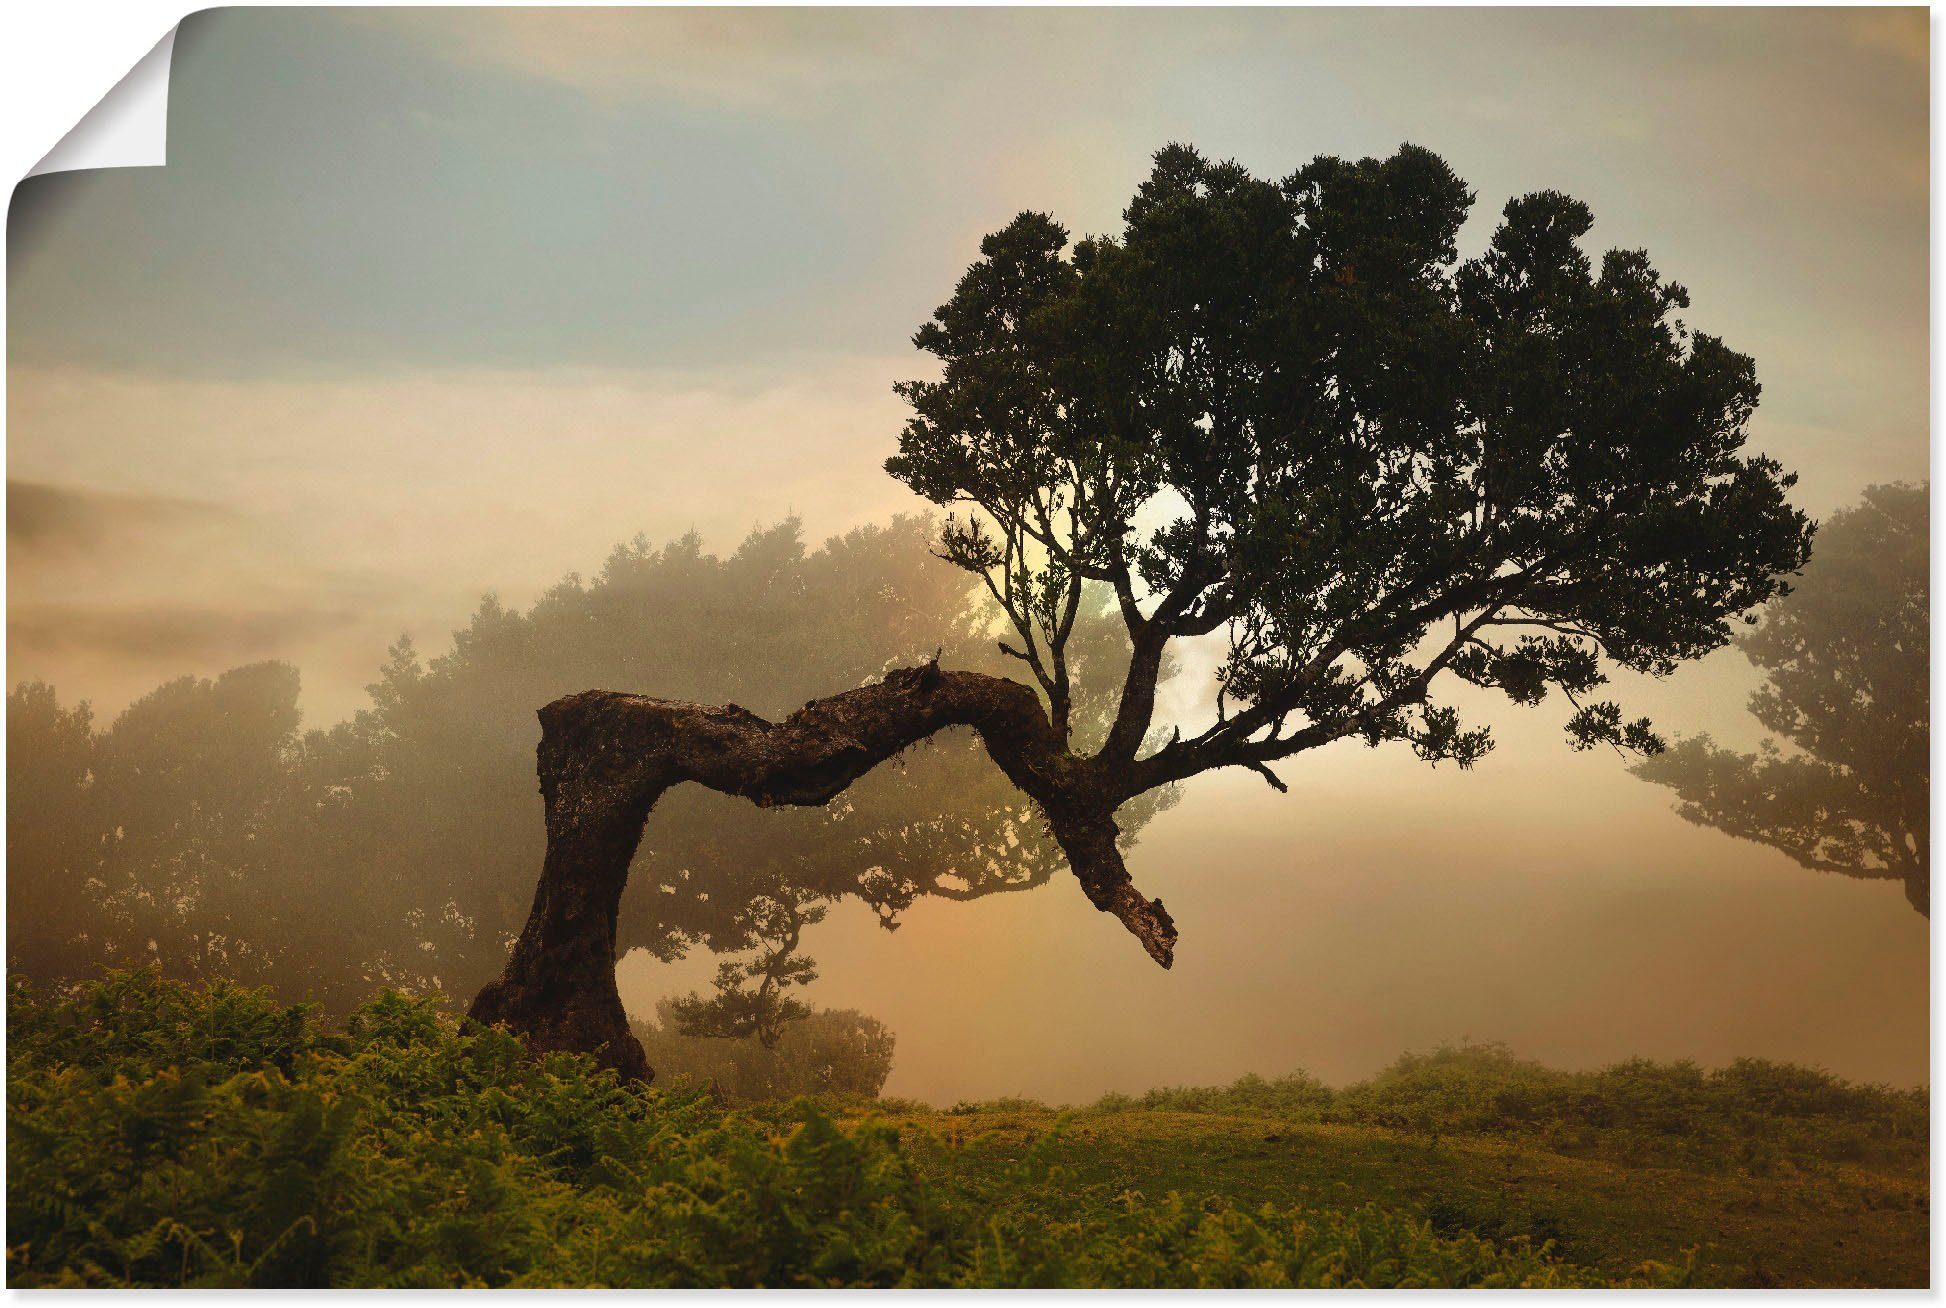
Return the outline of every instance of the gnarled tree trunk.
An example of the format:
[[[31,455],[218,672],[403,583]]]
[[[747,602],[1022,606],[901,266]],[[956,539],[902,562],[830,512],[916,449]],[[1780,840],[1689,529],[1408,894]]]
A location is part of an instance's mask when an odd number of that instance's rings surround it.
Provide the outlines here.
[[[712,707],[598,690],[567,696],[542,709],[538,769],[545,805],[546,855],[532,910],[501,978],[480,991],[469,1012],[478,1021],[508,1024],[537,1052],[563,1050],[589,1053],[627,1078],[648,1080],[653,1074],[629,1029],[614,981],[617,914],[628,869],[652,806],[668,788],[689,780],[766,806],[825,804],[874,766],[945,727],[971,725],[1008,779],[1039,804],[1091,903],[1121,920],[1162,967],[1171,964],[1177,930],[1165,909],[1135,891],[1119,853],[1113,811],[1126,796],[1098,763],[1071,754],[1031,690],[1007,679],[928,666],[891,672],[883,681],[808,704],[779,724],[734,705]]]

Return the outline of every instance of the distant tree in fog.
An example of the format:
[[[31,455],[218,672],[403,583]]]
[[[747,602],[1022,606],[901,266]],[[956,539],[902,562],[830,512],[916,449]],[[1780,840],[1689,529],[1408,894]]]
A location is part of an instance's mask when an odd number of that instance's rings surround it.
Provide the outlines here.
[[[209,680],[181,677],[137,700],[103,733],[93,733],[88,706],[60,710],[52,689],[36,682],[16,687],[8,700],[8,954],[10,965],[40,979],[71,975],[91,967],[159,961],[181,974],[266,979],[301,955],[314,967],[336,950],[328,910],[343,902],[328,896],[320,919],[319,889],[292,875],[297,865],[274,823],[298,748],[297,672],[285,664],[261,662]]]
[[[53,687],[35,682],[17,685],[7,698],[7,953],[10,966],[38,979],[54,978],[83,965],[106,935],[104,898],[98,876],[100,832],[93,815],[90,795],[94,740],[91,712],[87,704],[62,709]]]
[[[1769,736],[1754,754],[1724,749],[1705,734],[1683,740],[1635,768],[1637,776],[1675,790],[1683,818],[1779,849],[1808,869],[1900,883],[1913,908],[1929,917],[1929,487],[1891,484],[1869,488],[1860,504],[1836,514],[1819,529],[1817,552],[1793,590],[1764,609],[1760,625],[1735,643],[1767,678],[1748,706]]]

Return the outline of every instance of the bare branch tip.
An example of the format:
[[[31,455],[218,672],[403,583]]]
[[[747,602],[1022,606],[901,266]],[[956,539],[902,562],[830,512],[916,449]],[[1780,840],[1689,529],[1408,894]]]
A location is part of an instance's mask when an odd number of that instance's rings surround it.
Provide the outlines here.
[[[1289,787],[1267,766],[1260,762],[1252,761],[1245,764],[1248,769],[1258,774],[1276,791],[1283,794],[1289,794]]]

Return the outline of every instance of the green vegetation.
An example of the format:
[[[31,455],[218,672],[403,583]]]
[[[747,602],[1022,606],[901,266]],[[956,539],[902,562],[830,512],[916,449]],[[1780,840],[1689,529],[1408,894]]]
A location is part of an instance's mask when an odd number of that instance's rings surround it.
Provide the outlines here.
[[[1737,1165],[1760,1175],[1783,1163],[1810,1169],[1826,1162],[1912,1163],[1923,1159],[1928,1132],[1928,1098],[1925,1091],[1856,1086],[1818,1071],[1756,1059],[1741,1059],[1709,1073],[1690,1063],[1660,1064],[1637,1058],[1596,1072],[1568,1073],[1515,1059],[1504,1047],[1443,1049],[1429,1057],[1406,1056],[1375,1080],[1350,1088],[1332,1104],[1326,1120],[1385,1126],[1428,1135],[1497,1134],[1528,1138],[1557,1153],[1603,1157],[1631,1164],[1713,1169]]]
[[[1256,1074],[1247,1074],[1226,1087],[1172,1087],[1152,1089],[1140,1097],[1110,1092],[1088,1109],[1094,1114],[1139,1109],[1195,1113],[1256,1114],[1303,1117],[1322,1113],[1333,1101],[1333,1090],[1308,1073],[1299,1072],[1270,1080]]]
[[[836,1097],[725,1108],[698,1090],[624,1088],[580,1058],[529,1059],[505,1032],[462,1030],[437,1002],[384,993],[332,1026],[310,1009],[218,981],[197,988],[144,971],[115,973],[52,996],[9,983],[8,1277],[9,1285],[1590,1285],[1655,1283],[1925,1284],[1927,1241],[1925,1098],[1770,1064],[1740,1063],[1716,1073],[1638,1063],[1592,1074],[1556,1073],[1486,1047],[1405,1059],[1369,1083],[1335,1092],[1304,1076],[1108,1100],[1065,1114],[1023,1101],[942,1112],[907,1103]],[[1631,1160],[1674,1139],[1708,1143],[1669,1151],[1684,1170]]]

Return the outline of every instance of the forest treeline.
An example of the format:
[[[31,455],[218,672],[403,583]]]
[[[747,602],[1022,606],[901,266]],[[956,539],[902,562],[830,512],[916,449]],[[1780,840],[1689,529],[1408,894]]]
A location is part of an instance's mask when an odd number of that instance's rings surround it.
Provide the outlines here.
[[[405,639],[392,648],[364,710],[329,728],[301,729],[298,670],[274,661],[165,683],[104,724],[41,682],[18,685],[8,698],[8,957],[14,971],[42,982],[88,975],[98,967],[158,962],[171,976],[232,978],[348,1011],[383,985],[466,997],[498,973],[531,903],[545,838],[534,768],[538,707],[566,693],[603,686],[783,715],[807,698],[937,654],[957,666],[994,668],[1003,661],[965,577],[927,554],[936,524],[903,516],[808,547],[796,520],[752,532],[732,554],[711,555],[694,534],[657,546],[641,537],[614,550],[594,578],[568,576],[522,613],[488,596],[445,652],[427,660]],[[802,930],[847,895],[865,901],[888,927],[920,895],[966,898],[1041,884],[1057,863],[1029,806],[961,732],[915,750],[904,768],[873,775],[829,809],[763,811],[692,786],[670,795],[658,809],[655,839],[638,853],[618,942],[670,960],[698,947],[728,955],[717,998],[687,1010],[693,1028],[774,1040],[804,1009],[788,992],[816,975],[797,947]],[[1126,657],[1105,621],[1083,630],[1081,696],[1116,679]],[[1124,819],[1132,833],[1157,806],[1152,802]],[[1078,732],[1104,729],[1084,712]]]

